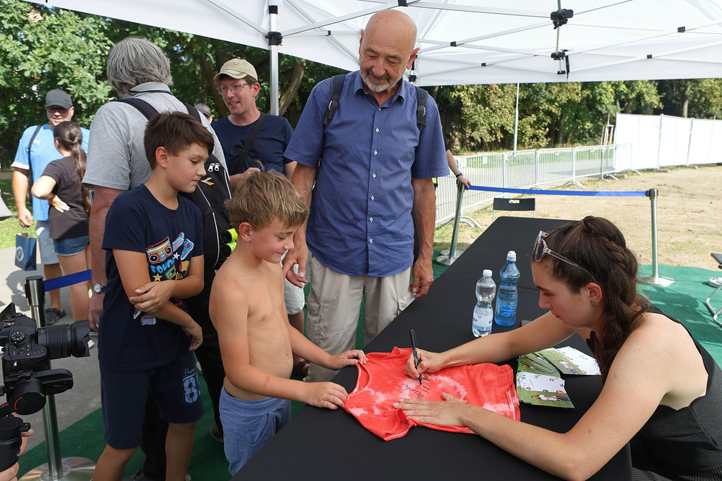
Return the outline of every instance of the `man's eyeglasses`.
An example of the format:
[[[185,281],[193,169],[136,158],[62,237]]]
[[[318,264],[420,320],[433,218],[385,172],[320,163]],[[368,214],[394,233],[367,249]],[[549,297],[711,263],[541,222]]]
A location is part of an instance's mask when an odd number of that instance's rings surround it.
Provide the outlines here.
[[[218,87],[218,91],[221,95],[225,95],[228,91],[229,92],[233,94],[236,94],[240,92],[244,86],[250,86],[250,84],[246,83],[237,83],[239,84],[234,84],[230,86],[227,86],[223,85]]]
[[[559,254],[549,249],[544,239],[549,234],[543,231],[540,231],[537,237],[534,248],[534,260],[539,263],[547,254],[557,259],[584,271],[586,273],[593,279],[595,278],[589,271],[578,264]]]

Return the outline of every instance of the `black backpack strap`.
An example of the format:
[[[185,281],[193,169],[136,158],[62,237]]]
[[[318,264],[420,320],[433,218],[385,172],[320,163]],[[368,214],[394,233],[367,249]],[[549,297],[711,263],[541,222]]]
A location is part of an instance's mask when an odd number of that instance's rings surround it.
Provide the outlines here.
[[[426,125],[426,105],[429,95],[427,91],[419,87],[416,87],[417,95],[417,124],[420,132],[424,132],[423,131]]]
[[[42,124],[37,126],[35,130],[30,139],[28,146],[28,161],[29,173],[28,177],[30,186],[33,182],[32,170],[31,151],[33,143],[39,132],[42,128],[44,124]],[[28,192],[29,194],[29,189]]]
[[[332,77],[331,86],[331,95],[330,100],[324,120],[324,126],[327,126],[333,118],[337,109],[339,104],[340,94],[342,90],[345,80],[347,74],[340,74]]]
[[[246,159],[251,148],[257,136],[261,129],[266,117],[265,113],[261,112],[259,118],[256,122],[256,124],[250,135],[249,135],[244,144],[244,148],[239,157],[235,170],[231,175],[235,174],[240,173],[241,166],[246,166]]]
[[[140,111],[148,120],[159,112],[147,102],[139,98],[123,98],[114,101],[127,104],[134,106],[138,111]]]
[[[184,104],[186,108],[189,115],[190,115],[198,121],[202,123],[200,116],[200,112],[192,105],[184,102]]]

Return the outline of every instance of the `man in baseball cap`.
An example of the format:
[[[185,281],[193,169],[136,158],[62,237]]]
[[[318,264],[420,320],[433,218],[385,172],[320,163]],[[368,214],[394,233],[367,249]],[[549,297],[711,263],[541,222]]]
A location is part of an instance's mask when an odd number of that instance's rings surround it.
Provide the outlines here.
[[[17,208],[19,221],[22,227],[29,227],[36,221],[35,230],[37,234],[41,260],[44,270],[44,276],[46,280],[61,276],[61,269],[54,248],[53,242],[49,235],[48,212],[48,201],[32,197],[32,213],[27,207],[26,203],[30,174],[35,183],[50,162],[64,157],[55,148],[53,134],[54,127],[63,122],[72,120],[74,110],[71,98],[64,90],[54,89],[46,93],[45,107],[48,123],[29,127],[25,130],[20,140],[13,164],[13,193]],[[59,290],[54,290],[50,293],[50,306],[46,311],[46,325],[52,325],[66,314],[61,305]],[[88,129],[82,129],[82,145],[86,152],[89,134]]]
[[[230,112],[229,116],[221,118],[212,124],[224,152],[233,189],[242,177],[259,170],[257,166],[261,164],[265,170],[274,169],[291,179],[297,163],[288,161],[283,154],[291,139],[293,131],[288,120],[280,116],[262,113],[257,109],[256,100],[260,90],[257,73],[253,65],[244,59],[234,58],[224,63],[214,80],[227,107]],[[290,324],[303,333],[304,329],[303,307],[305,302],[303,290],[285,280],[284,296]],[[294,371],[304,377],[309,365],[304,359],[294,357]]]

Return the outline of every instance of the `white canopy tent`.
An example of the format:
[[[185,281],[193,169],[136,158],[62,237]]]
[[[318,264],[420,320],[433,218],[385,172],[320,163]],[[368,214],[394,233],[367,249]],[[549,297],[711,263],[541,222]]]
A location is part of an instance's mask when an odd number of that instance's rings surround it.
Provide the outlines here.
[[[693,78],[722,77],[722,0],[510,0],[499,6],[501,2],[488,0],[219,0],[36,0],[36,3],[176,30],[271,50],[272,111],[277,112],[277,51],[350,70],[357,69],[359,33],[372,14],[382,9],[397,8],[412,16],[418,26],[417,45],[421,48],[412,73],[418,86],[440,85]],[[555,29],[549,14],[561,8],[575,12],[565,25]],[[563,52],[562,60],[551,59],[554,52]],[[269,45],[269,38],[282,41],[280,46]]]

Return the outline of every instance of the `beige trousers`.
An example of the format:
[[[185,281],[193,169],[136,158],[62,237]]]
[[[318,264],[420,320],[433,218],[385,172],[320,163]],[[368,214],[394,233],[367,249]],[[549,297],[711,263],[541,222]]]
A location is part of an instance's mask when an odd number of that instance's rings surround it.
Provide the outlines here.
[[[306,334],[311,341],[332,355],[354,348],[361,301],[364,300],[364,319],[365,337],[364,346],[372,340],[413,301],[414,297],[409,288],[412,268],[395,275],[381,278],[376,278],[365,276],[350,276],[336,272],[322,264],[317,258],[313,257],[310,261],[311,284],[310,293],[307,301],[308,313],[306,324]],[[337,372],[311,363],[307,380],[313,382],[330,380]]]

